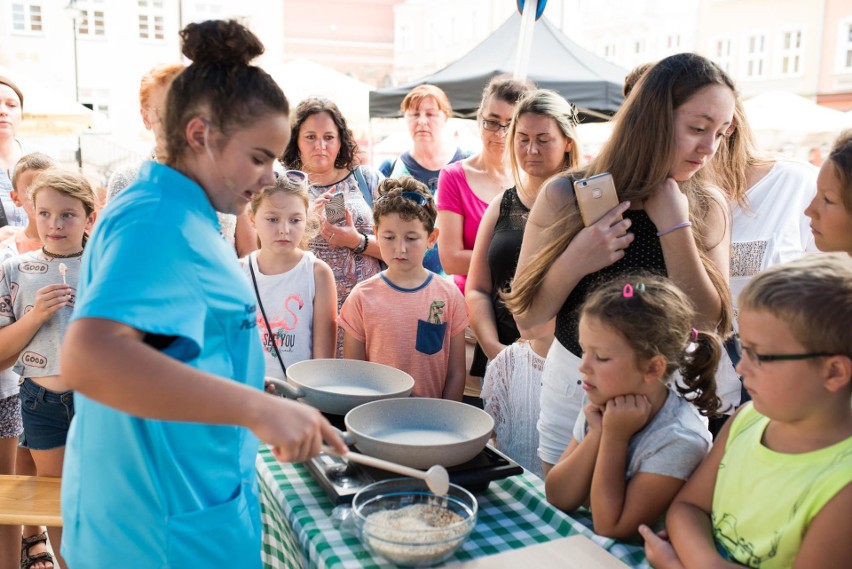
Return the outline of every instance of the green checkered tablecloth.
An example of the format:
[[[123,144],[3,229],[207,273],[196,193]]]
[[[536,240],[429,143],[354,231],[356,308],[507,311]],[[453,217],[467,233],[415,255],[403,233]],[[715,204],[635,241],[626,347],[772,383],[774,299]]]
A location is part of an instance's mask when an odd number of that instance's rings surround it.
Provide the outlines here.
[[[396,567],[368,552],[353,534],[335,529],[330,516],[334,506],[304,465],[279,463],[272,455],[268,448],[262,445],[257,461],[262,512],[263,536],[262,558],[266,568],[376,569]],[[470,537],[447,563],[468,560],[576,534],[585,535],[631,567],[644,569],[649,567],[641,547],[629,545],[595,535],[590,529],[590,517],[572,518],[551,506],[545,500],[542,481],[526,471],[524,474],[492,482],[487,491],[477,495],[479,510],[477,524]]]

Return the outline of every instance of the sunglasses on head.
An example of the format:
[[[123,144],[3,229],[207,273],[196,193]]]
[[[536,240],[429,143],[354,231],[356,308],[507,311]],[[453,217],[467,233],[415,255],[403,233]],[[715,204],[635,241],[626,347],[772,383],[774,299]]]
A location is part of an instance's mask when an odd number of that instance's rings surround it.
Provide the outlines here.
[[[417,192],[405,191],[399,194],[404,198],[422,207],[426,207],[431,203],[431,198],[425,196]]]
[[[297,184],[306,184],[308,181],[308,174],[300,170],[285,170],[281,173],[275,172],[276,179],[282,176],[292,183]]]

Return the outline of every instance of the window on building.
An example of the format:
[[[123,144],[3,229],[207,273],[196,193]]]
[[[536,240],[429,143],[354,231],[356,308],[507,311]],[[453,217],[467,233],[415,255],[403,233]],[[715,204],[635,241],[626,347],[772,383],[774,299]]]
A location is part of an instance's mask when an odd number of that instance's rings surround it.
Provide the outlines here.
[[[207,2],[196,2],[194,6],[194,13],[195,21],[201,21],[220,18],[222,10],[221,2],[209,1]]]
[[[798,75],[801,70],[801,62],[803,54],[802,43],[802,29],[791,29],[789,30],[783,30],[781,34],[780,58],[780,75]]]
[[[681,38],[679,34],[667,35],[667,49],[672,50],[679,50],[681,42]]]
[[[163,0],[137,0],[138,10],[138,30],[139,38],[143,39],[158,40],[165,40],[164,26],[165,14]]]
[[[721,69],[727,73],[731,73],[732,61],[731,62],[732,48],[732,39],[729,37],[718,37],[713,40],[711,46],[712,59]]]
[[[638,39],[633,42],[633,48],[634,54],[640,55],[645,52],[645,39]]]
[[[101,37],[105,36],[105,0],[87,0],[77,2],[77,7],[81,14],[77,17],[78,33],[80,36]]]
[[[12,2],[12,28],[14,32],[35,32],[39,33],[43,31],[42,12],[41,4],[33,2]]]
[[[603,55],[605,58],[612,59],[616,57],[616,43],[608,43],[603,46]]]
[[[400,25],[400,51],[409,51],[413,49],[413,43],[412,30],[411,26],[405,25]]]
[[[766,36],[762,33],[758,33],[747,36],[746,41],[746,47],[745,76],[748,78],[759,78],[764,76],[766,72]]]
[[[842,70],[847,72],[852,71],[852,21],[846,21],[841,24],[838,40],[839,44],[839,54],[838,67]]]

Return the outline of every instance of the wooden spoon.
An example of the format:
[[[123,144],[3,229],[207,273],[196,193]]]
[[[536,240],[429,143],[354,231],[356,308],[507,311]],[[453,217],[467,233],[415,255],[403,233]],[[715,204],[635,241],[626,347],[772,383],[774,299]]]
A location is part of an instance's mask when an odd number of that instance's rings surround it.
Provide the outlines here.
[[[340,456],[350,461],[377,468],[425,481],[429,489],[438,496],[445,496],[449,489],[449,476],[447,471],[442,465],[435,465],[425,471],[405,466],[400,464],[350,451],[344,454],[340,454],[327,445],[323,445],[323,452],[333,455]]]

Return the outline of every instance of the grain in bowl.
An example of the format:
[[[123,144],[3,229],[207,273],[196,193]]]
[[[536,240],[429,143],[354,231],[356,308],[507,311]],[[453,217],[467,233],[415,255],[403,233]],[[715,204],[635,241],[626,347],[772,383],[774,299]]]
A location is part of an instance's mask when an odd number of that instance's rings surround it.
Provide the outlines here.
[[[448,495],[441,497],[429,492],[421,482],[413,479],[394,479],[367,486],[353,500],[353,510],[359,535],[364,545],[374,553],[382,556],[396,564],[406,566],[428,566],[442,561],[451,556],[467,538],[475,525],[477,505],[475,498],[463,488],[451,484]]]

